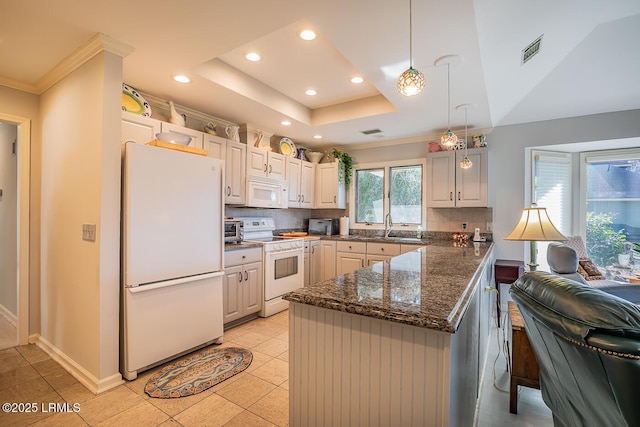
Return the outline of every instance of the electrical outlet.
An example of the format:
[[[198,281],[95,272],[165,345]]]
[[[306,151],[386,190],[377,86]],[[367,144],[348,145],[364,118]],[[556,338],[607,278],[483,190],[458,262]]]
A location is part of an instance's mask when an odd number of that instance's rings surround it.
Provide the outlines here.
[[[463,231],[467,231],[468,225],[468,223],[467,222],[463,222],[462,225],[462,229]]]
[[[492,222],[487,222],[486,224],[486,228],[488,232],[492,232]]]

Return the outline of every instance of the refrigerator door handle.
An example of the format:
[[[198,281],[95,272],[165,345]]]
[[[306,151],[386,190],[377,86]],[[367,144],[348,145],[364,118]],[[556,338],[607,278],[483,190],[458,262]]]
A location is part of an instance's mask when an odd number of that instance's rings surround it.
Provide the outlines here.
[[[144,292],[167,287],[179,285],[196,281],[206,279],[223,276],[224,272],[212,272],[198,275],[164,281],[151,284],[134,287],[126,287],[132,293],[137,293]]]

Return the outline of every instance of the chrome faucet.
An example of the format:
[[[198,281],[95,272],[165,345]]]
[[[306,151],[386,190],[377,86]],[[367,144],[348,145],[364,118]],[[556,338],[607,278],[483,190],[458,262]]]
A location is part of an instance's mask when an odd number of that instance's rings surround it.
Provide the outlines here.
[[[385,229],[384,232],[384,238],[389,237],[390,231],[391,231],[392,221],[391,215],[392,214],[388,213],[385,215],[384,224]]]

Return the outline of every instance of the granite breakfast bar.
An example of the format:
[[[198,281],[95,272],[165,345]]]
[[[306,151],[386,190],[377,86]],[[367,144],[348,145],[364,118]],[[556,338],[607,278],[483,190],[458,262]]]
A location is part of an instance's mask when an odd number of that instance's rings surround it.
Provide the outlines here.
[[[491,243],[468,244],[465,248],[453,247],[452,242],[434,242],[419,249],[332,279],[288,293],[284,298],[289,301],[290,345],[289,353],[290,426],[333,425],[393,426],[397,425],[462,426],[472,425],[479,391],[480,378],[485,362],[492,302],[491,283],[493,248]]]

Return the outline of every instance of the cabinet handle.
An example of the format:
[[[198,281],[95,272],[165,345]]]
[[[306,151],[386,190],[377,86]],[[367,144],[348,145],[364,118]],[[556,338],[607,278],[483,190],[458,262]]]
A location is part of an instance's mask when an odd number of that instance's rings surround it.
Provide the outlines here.
[[[334,195],[334,203],[338,202],[337,201],[337,196]]]
[[[266,174],[267,170],[267,165],[265,162],[264,167],[264,171]]]
[[[450,192],[450,199],[452,202],[453,198],[453,192]]]
[[[301,201],[304,202],[304,195],[302,195],[302,197]]]
[[[302,196],[298,195],[297,200],[299,203],[301,201],[301,197]]]
[[[249,280],[248,279],[248,273],[249,272],[245,271],[245,281]]]
[[[312,253],[315,253],[315,246],[312,246],[311,249]]]
[[[381,252],[384,252],[384,248],[381,248]]]
[[[352,249],[352,246],[349,246],[349,249]]]
[[[239,277],[239,282],[242,282],[242,272],[240,272],[238,273]]]
[[[242,259],[246,259],[246,255],[242,255]]]
[[[361,267],[364,267],[364,259],[362,259],[361,262]]]
[[[268,167],[269,175],[272,171],[272,165],[269,165]]]
[[[227,196],[230,196],[231,194],[231,188],[229,185],[227,188]]]
[[[458,195],[458,200],[461,200],[461,193],[459,190]]]

